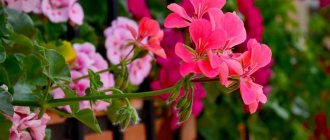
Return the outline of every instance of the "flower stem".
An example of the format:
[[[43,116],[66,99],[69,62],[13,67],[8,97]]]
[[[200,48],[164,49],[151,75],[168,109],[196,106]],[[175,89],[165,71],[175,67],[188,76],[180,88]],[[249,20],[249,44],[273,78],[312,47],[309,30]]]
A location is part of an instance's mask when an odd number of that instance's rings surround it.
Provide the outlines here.
[[[70,104],[72,102],[76,102],[86,100],[96,100],[114,98],[139,98],[153,96],[168,93],[174,88],[174,86],[172,87],[160,90],[144,92],[134,93],[116,94],[105,95],[93,96],[83,96],[79,97],[69,98],[56,99],[48,100],[47,105],[51,107],[57,106],[61,106]]]

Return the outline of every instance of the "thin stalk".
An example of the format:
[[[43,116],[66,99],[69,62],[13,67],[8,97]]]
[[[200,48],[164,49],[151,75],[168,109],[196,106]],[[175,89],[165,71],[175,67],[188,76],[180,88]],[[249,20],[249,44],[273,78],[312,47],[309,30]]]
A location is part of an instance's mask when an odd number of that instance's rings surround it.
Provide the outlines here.
[[[144,92],[134,93],[116,94],[105,95],[93,96],[85,96],[70,98],[52,99],[47,102],[47,105],[51,107],[54,106],[61,106],[70,104],[72,102],[77,102],[85,100],[96,100],[114,98],[140,98],[152,96],[168,93],[174,88],[174,86],[172,87],[160,90]],[[106,91],[105,89],[104,91]]]

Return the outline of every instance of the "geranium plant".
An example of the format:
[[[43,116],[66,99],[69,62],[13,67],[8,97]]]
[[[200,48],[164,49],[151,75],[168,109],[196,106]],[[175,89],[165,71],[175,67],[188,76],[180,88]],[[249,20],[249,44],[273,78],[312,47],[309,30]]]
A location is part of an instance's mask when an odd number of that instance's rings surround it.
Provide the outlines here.
[[[112,122],[120,125],[123,129],[140,121],[136,110],[130,103],[129,98],[140,98],[170,93],[166,100],[177,109],[178,121],[182,122],[189,118],[197,97],[195,91],[202,90],[201,83],[216,81],[230,92],[239,89],[243,102],[251,113],[257,112],[259,103],[266,103],[267,99],[263,92],[263,86],[255,83],[252,75],[258,70],[270,63],[272,53],[268,46],[260,43],[253,39],[249,39],[246,43],[248,50],[241,53],[233,52],[234,47],[246,41],[246,33],[243,22],[235,12],[224,12],[220,9],[225,5],[226,0],[192,0],[183,7],[175,3],[168,5],[168,9],[173,12],[166,17],[163,25],[167,28],[186,28],[191,42],[175,42],[175,55],[165,49],[161,45],[164,33],[157,21],[148,17],[142,17],[138,24],[133,20],[123,17],[114,20],[111,26],[104,31],[106,52],[109,64],[95,48],[93,44],[86,42],[77,43],[60,40],[52,40],[49,34],[49,22],[60,23],[67,22],[69,26],[76,27],[83,24],[83,9],[77,1],[73,0],[61,1],[43,0],[39,1],[11,0],[3,0],[0,11],[0,92],[0,107],[1,131],[0,137],[14,139],[43,139],[45,135],[46,122],[50,119],[45,111],[50,110],[63,116],[75,118],[97,132],[101,132],[94,111],[111,109],[110,116]],[[154,89],[158,88],[159,90],[131,93],[128,87],[132,85],[139,86],[151,71],[155,58],[159,61],[173,58],[180,62],[178,71],[172,71],[179,75],[175,84],[171,84],[162,89],[157,83],[153,84]],[[44,26],[42,31],[36,27],[28,14],[30,11],[36,13]],[[172,78],[170,74],[161,79]]]

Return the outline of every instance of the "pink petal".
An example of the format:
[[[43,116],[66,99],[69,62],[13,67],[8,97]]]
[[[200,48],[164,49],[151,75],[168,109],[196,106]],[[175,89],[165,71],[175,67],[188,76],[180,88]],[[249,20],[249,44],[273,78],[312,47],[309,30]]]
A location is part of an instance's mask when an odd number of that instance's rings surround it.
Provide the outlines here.
[[[144,19],[143,17],[139,24],[139,38],[142,39],[146,37],[157,35],[157,34],[160,30],[160,27],[157,21],[155,20],[144,17]]]
[[[189,26],[190,24],[189,22],[181,17],[177,14],[176,13],[172,13],[170,14],[165,18],[164,22],[164,26],[167,28],[183,28]]]
[[[70,9],[69,10],[69,17],[71,21],[78,25],[82,25],[84,16],[83,10],[80,4],[78,3],[74,3]]]
[[[182,63],[180,66],[180,72],[181,76],[185,76],[191,73],[199,74],[200,72],[198,65],[196,62],[192,62],[190,63]]]
[[[227,64],[230,70],[234,72],[236,74],[241,75],[243,74],[243,70],[242,66],[240,62],[234,59],[227,57],[222,57],[223,61],[225,61]]]
[[[167,8],[173,12],[178,15],[186,20],[191,21],[191,19],[186,12],[184,8],[179,5],[175,3],[173,3],[167,6]]]
[[[189,63],[193,61],[194,56],[193,52],[189,51],[186,47],[185,44],[179,42],[179,43],[176,44],[175,49],[175,54],[181,58],[184,62]]]
[[[26,12],[30,12],[34,10],[36,7],[37,9],[37,7],[40,2],[37,2],[40,0],[21,0],[22,4],[21,7],[22,5],[21,9],[22,7],[22,11]]]
[[[196,13],[197,11],[199,15],[197,16],[202,17],[205,12],[206,12],[211,8],[216,8],[221,9],[224,5],[226,1],[224,0],[190,0],[190,1],[193,6],[195,10]]]
[[[263,44],[259,44],[255,39],[250,39],[247,44],[248,50],[250,53],[251,51],[251,56],[250,61],[251,69],[249,73],[249,74],[253,74],[254,72],[270,63],[272,54],[271,50],[268,46]]]
[[[204,19],[198,19],[200,20],[196,20],[192,22],[189,28],[189,31],[192,39],[195,44],[205,43],[204,42],[209,36],[211,32],[211,26],[210,22]],[[202,25],[204,26],[201,26]]]
[[[219,74],[220,70],[220,68],[212,68],[210,62],[208,60],[204,59],[205,60],[200,60],[198,63],[198,65],[202,73],[207,77],[211,78],[215,77]]]
[[[228,67],[226,63],[221,63],[219,67],[220,67],[219,77],[220,81],[221,84],[227,87],[228,85],[228,80],[229,72]]]
[[[240,83],[240,90],[242,99],[245,105],[247,105],[251,104],[255,102],[257,102],[257,95],[256,95],[254,90],[256,89],[251,88],[250,79],[241,78]]]
[[[227,39],[227,35],[225,31],[221,29],[217,29],[211,33],[208,39],[208,49],[219,49],[223,47],[226,43]]]
[[[223,29],[227,32],[227,36],[229,40],[227,49],[228,48],[230,48],[239,44],[245,41],[246,37],[246,32],[243,21],[240,18],[236,13],[225,13],[223,18],[224,18],[222,25]]]
[[[219,67],[220,63],[221,65],[222,60],[218,55],[213,53],[212,50],[210,50],[207,52],[210,63],[212,68],[216,68]]]
[[[258,108],[258,104],[260,104],[258,102],[254,102],[250,104],[249,103],[248,108],[250,113],[252,114],[256,112]]]

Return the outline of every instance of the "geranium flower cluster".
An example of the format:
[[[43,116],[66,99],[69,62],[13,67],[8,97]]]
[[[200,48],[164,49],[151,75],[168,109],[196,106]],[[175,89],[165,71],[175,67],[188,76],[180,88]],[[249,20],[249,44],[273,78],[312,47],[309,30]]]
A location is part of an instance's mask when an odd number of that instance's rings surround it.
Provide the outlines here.
[[[55,23],[65,22],[69,21],[73,23],[78,25],[82,25],[84,16],[84,14],[83,10],[81,6],[78,2],[77,0],[3,0],[3,3],[9,8],[28,13],[31,12],[38,14],[43,14],[49,18],[49,20]]]
[[[107,50],[107,57],[112,64],[118,64],[125,59],[131,59],[134,55],[134,45],[140,46],[150,51],[148,55],[135,59],[132,63],[128,64],[129,78],[130,83],[134,85],[140,85],[147,76],[148,76],[152,66],[151,61],[152,63],[153,58],[151,52],[162,57],[166,57],[164,50],[160,46],[160,41],[163,36],[163,32],[156,21],[146,18],[142,19],[139,25],[134,21],[130,19],[123,17],[119,17],[113,21],[111,27],[107,28],[104,33],[106,37],[105,45]]]
[[[50,117],[46,114],[44,114],[39,120],[38,117],[38,111],[34,112],[30,112],[30,108],[28,107],[14,107],[14,112],[13,116],[10,116],[6,115],[7,118],[12,121],[12,126],[10,129],[10,140],[33,140],[31,139],[39,140],[43,140],[45,136],[46,124],[50,119]]]
[[[202,74],[209,78],[219,77],[220,83],[226,87],[232,86],[238,80],[243,103],[248,106],[250,113],[254,113],[257,109],[259,102],[264,103],[267,101],[267,97],[263,93],[263,86],[255,83],[251,75],[261,68],[270,63],[272,53],[270,49],[267,45],[258,43],[255,39],[250,39],[247,43],[248,50],[242,53],[233,53],[232,51],[233,47],[240,44],[246,40],[246,32],[243,22],[235,12],[231,13],[231,12],[224,13],[221,9],[225,4],[225,0],[190,0],[193,11],[186,11],[183,7],[174,3],[167,6],[173,12],[167,16],[164,22],[165,27],[170,28],[181,28],[188,27],[191,38],[194,46],[192,47],[186,45],[182,43],[177,43],[175,47],[175,52],[183,61],[180,66],[180,72],[183,77],[189,74],[201,75]]]
[[[86,75],[88,75],[88,69],[90,69],[96,72],[99,71],[103,70],[108,68],[108,64],[104,58],[98,53],[96,51],[94,46],[90,43],[85,43],[81,44],[74,44],[73,46],[77,54],[77,56],[73,63],[70,67],[71,69],[70,74],[71,72],[71,78],[74,79]],[[78,96],[86,96],[85,91],[89,86],[90,80],[87,78],[75,81],[69,85],[70,88],[76,91]],[[103,83],[103,87],[100,90],[105,89],[113,87],[115,85],[114,76],[109,72],[105,72],[100,74],[100,79]],[[110,104],[104,101],[100,100],[96,102],[94,106],[93,104],[93,109],[96,111],[102,111],[107,109],[107,108]],[[54,90],[53,89],[52,95],[53,93],[54,98],[64,98],[65,96],[64,92],[62,89],[58,88]],[[81,101],[80,104],[80,108],[82,109],[91,107],[90,106],[90,102],[88,101]],[[68,106],[63,107],[68,111],[70,112],[70,107]],[[111,92],[106,92],[106,94],[111,94]]]

